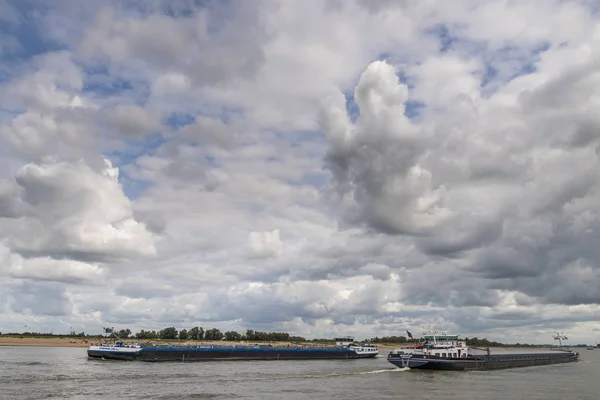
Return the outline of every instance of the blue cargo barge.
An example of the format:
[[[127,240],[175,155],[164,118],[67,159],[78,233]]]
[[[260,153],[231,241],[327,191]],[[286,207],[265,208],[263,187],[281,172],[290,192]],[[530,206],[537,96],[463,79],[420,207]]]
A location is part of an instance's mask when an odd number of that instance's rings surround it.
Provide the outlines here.
[[[88,357],[93,358],[154,362],[165,361],[220,361],[229,360],[233,361],[248,360],[300,360],[323,359],[349,359],[372,358],[377,356],[379,350],[373,345],[351,345],[344,347],[315,347],[289,346],[176,346],[151,346],[145,347],[138,345],[126,345],[121,342],[115,344],[93,345],[88,349]]]

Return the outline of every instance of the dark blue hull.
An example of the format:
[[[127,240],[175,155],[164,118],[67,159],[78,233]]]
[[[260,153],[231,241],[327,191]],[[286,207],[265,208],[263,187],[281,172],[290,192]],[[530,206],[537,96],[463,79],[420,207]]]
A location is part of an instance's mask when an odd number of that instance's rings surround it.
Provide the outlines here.
[[[441,358],[432,356],[414,355],[409,357],[405,356],[392,355],[388,356],[388,361],[394,365],[401,368],[407,367],[413,369],[444,370],[488,370],[514,368],[567,363],[579,360],[579,353],[566,353],[548,353],[526,354],[507,354],[461,358]]]
[[[347,349],[269,347],[263,348],[241,347],[145,347],[135,354],[125,354],[117,352],[93,352],[88,349],[88,356],[92,358],[154,362],[169,361],[181,361],[185,362],[198,361],[239,361],[262,360],[283,360],[346,359],[373,358],[377,354],[358,354],[354,351]]]
[[[126,353],[116,351],[110,352],[112,351],[107,351],[87,350],[88,357],[93,358],[109,359],[118,360],[123,360],[130,361],[136,359],[136,354]]]

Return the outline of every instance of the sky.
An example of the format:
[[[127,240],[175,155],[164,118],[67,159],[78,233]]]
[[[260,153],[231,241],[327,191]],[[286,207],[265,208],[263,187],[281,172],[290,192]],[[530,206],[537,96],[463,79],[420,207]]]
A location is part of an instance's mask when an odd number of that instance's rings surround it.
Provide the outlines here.
[[[595,1],[429,0],[288,0],[14,1],[0,0],[0,332],[36,331],[101,333],[103,325],[132,330],[194,327],[287,332],[309,338],[349,335],[364,339],[432,329],[504,342],[551,343],[554,332],[563,332],[574,343],[600,342],[600,10]]]

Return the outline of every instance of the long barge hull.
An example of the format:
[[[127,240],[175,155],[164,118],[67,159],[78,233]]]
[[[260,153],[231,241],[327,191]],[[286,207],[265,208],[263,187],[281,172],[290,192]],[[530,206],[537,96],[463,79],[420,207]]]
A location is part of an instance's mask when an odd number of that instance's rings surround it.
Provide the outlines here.
[[[453,370],[457,371],[472,370],[490,370],[536,366],[567,363],[578,361],[579,357],[578,353],[563,353],[549,354],[540,353],[536,354],[508,354],[467,358],[463,359],[459,358],[442,359],[433,357],[413,356],[408,357],[406,356],[389,356],[388,361],[398,367],[404,368],[434,370]]]
[[[344,349],[306,349],[272,348],[261,349],[247,348],[152,348],[142,348],[134,353],[127,353],[116,351],[108,351],[88,350],[88,357],[119,360],[142,361],[150,362],[179,361],[189,362],[196,361],[206,361],[281,360],[343,359],[373,358],[376,354],[359,354],[355,351]]]

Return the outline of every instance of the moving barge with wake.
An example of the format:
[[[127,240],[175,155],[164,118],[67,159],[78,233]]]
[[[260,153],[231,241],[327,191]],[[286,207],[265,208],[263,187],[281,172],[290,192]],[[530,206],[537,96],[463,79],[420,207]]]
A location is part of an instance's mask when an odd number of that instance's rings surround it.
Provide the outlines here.
[[[404,348],[391,351],[388,356],[388,361],[394,365],[401,368],[440,370],[489,370],[555,364],[578,361],[579,353],[564,349],[560,348],[555,351],[528,353],[504,353],[492,354],[489,348],[484,349],[467,346],[465,341],[460,340],[457,335],[438,335],[424,335],[422,345],[411,348]],[[475,354],[476,350],[484,354]],[[566,337],[559,336],[559,340]]]
[[[121,342],[114,344],[91,345],[87,351],[89,358],[96,358],[118,360],[145,361],[149,362],[176,361],[190,362],[195,361],[206,361],[277,360],[350,359],[375,358],[378,353],[377,347],[367,344],[351,344],[347,346],[330,346],[324,347],[259,345],[237,346],[208,345],[190,346],[155,346],[127,345]]]

